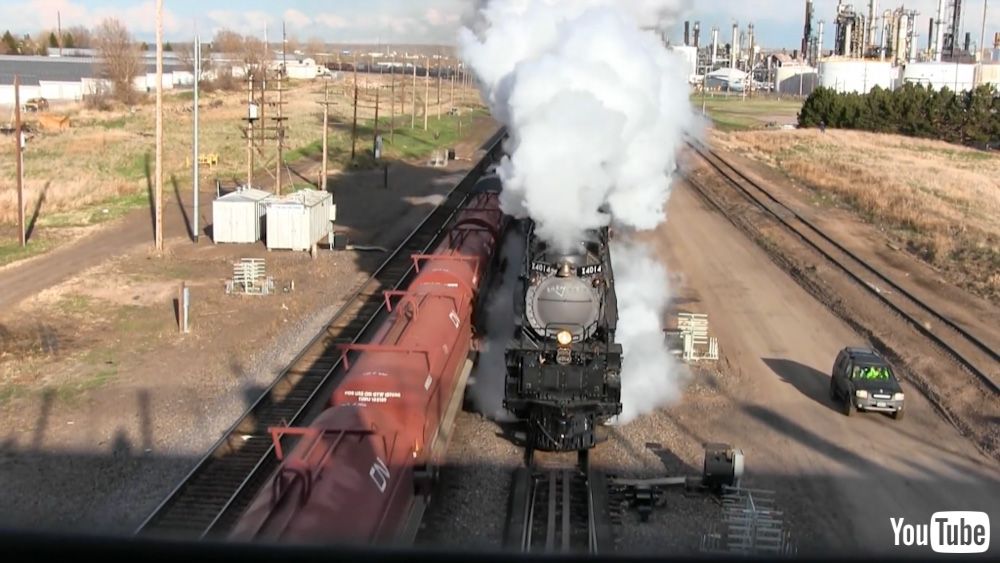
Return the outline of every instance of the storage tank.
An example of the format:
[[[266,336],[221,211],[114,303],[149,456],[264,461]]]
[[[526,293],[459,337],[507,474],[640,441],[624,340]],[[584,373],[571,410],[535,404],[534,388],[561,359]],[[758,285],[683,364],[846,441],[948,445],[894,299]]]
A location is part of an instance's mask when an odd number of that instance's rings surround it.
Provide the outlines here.
[[[698,75],[698,70],[697,66],[698,60],[698,48],[691,46],[673,46],[669,49],[678,56],[683,58],[689,75],[689,81],[693,81],[694,77]]]
[[[834,90],[841,93],[867,93],[877,86],[890,90],[893,86],[893,68],[891,63],[887,62],[852,59],[825,60],[819,64],[820,85]]]
[[[282,197],[267,199],[266,220],[267,235],[266,240],[268,249],[311,250],[315,244],[331,233],[335,209],[332,203],[332,195],[326,191],[303,190]]]
[[[212,206],[213,219],[212,224],[212,237],[214,243],[254,243],[261,240],[264,228],[265,207],[268,200],[273,195],[267,192],[251,188],[246,188],[235,191],[215,199]]]
[[[981,75],[978,81],[980,83],[991,84],[1000,89],[1000,64],[985,64],[981,66]]]
[[[930,85],[935,90],[940,90],[945,87],[953,91],[967,91],[973,88],[975,83],[975,77],[976,65],[968,64],[940,63],[930,62],[917,62],[905,64],[901,76],[901,84],[912,83],[926,86]]]
[[[805,65],[786,65],[777,68],[775,76],[775,91],[780,94],[785,95],[800,95],[808,96],[818,86],[818,76],[816,68]]]

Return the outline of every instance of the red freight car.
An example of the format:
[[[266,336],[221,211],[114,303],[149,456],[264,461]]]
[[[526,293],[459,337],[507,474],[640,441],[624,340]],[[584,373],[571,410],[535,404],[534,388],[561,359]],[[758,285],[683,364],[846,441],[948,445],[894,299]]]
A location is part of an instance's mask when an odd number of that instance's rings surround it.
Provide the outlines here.
[[[391,312],[369,344],[344,346],[345,376],[330,401],[330,406],[307,428],[271,428],[281,466],[241,518],[231,535],[232,539],[318,543],[388,543],[409,541],[433,480],[448,430],[441,421],[461,403],[461,383],[468,372],[474,302],[498,248],[505,221],[496,193],[478,193],[460,210],[444,239],[432,254],[413,257],[418,273],[406,292],[387,292],[385,298]],[[290,454],[282,451],[279,441],[282,435],[302,436]]]

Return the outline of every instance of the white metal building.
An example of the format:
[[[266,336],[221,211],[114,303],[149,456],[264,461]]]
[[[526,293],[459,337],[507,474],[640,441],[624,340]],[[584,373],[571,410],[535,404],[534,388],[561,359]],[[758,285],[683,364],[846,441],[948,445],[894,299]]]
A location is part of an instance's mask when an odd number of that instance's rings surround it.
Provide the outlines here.
[[[335,210],[330,193],[316,190],[304,190],[284,196],[269,199],[266,203],[267,249],[310,250],[320,241],[331,233]]]
[[[841,93],[868,93],[877,86],[887,90],[895,87],[898,75],[894,70],[891,63],[887,62],[852,59],[834,59],[819,62],[820,85],[834,90]]]
[[[231,192],[214,200],[212,208],[213,212],[212,234],[214,243],[254,243],[262,239],[265,225],[266,202],[273,196],[268,192],[251,188]]]
[[[913,62],[903,66],[900,73],[900,85],[911,83],[926,86],[930,85],[935,91],[946,87],[955,92],[967,91],[974,88],[976,73],[976,64],[966,64],[927,62]]]

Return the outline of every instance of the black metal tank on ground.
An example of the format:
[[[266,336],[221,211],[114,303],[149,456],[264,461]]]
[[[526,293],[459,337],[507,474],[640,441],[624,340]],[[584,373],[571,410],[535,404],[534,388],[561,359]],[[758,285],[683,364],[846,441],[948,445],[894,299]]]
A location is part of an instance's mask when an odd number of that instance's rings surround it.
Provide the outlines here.
[[[504,407],[527,424],[528,448],[546,451],[586,451],[603,440],[598,429],[621,412],[620,379],[622,347],[614,340],[618,314],[609,244],[609,230],[605,228],[589,232],[588,239],[569,252],[557,251],[535,236],[533,222],[523,219],[515,228],[523,229],[527,247],[515,299],[516,330],[506,349],[507,370]]]

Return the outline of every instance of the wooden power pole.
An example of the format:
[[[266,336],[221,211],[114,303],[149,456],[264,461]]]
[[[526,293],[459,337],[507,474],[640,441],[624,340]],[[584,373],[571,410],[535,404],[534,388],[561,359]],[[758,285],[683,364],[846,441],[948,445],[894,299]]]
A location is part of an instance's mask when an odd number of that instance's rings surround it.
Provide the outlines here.
[[[428,129],[428,114],[429,110],[428,107],[429,97],[430,79],[429,72],[430,64],[430,60],[428,57],[426,60],[425,77],[425,85],[424,108],[424,130],[427,131]]]
[[[22,130],[19,89],[20,87],[19,75],[14,76],[15,127],[14,132],[17,181],[18,218],[19,230],[19,242],[22,247],[26,246],[25,210],[23,192],[23,160],[22,143],[24,138]]]
[[[417,66],[416,64],[419,59],[415,59],[413,65],[413,73],[412,96],[411,129],[415,129],[415,120],[417,108],[416,94],[417,92]]]
[[[322,146],[322,155],[321,178],[320,185],[323,192],[327,191],[328,167],[328,141],[329,119],[329,81],[325,83],[323,110],[323,123]]]
[[[390,143],[394,142],[395,116],[395,81],[394,77],[395,61],[394,57],[390,67],[390,80],[391,84],[390,89],[390,108],[391,112],[390,129]]]
[[[162,0],[156,0],[156,86],[155,167],[155,244],[157,252],[163,252],[163,205],[162,182],[163,178],[162,161],[163,135],[163,110],[162,106],[163,98],[162,94],[163,52],[162,23]]]
[[[437,118],[440,122],[442,112],[441,93],[443,76],[442,73],[442,60],[439,56],[437,67],[438,78],[437,91]]]

